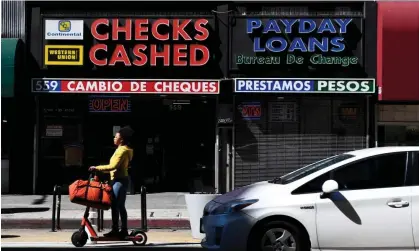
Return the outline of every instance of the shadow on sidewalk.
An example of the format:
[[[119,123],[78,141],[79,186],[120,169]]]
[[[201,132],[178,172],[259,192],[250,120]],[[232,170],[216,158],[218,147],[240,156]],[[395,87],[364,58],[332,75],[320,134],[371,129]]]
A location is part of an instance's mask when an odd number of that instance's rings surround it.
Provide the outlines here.
[[[6,214],[23,213],[40,212],[50,211],[48,210],[51,208],[47,207],[42,207],[40,208],[2,208],[1,210],[1,214]]]
[[[146,246],[160,247],[171,246],[180,246],[184,247],[189,245],[191,246],[190,248],[197,248],[194,246],[193,245],[201,244],[197,242],[198,243],[159,243],[153,244],[155,243],[150,243],[147,245]],[[189,248],[190,247],[187,247],[185,248]]]
[[[35,199],[32,203],[32,205],[37,205],[44,204],[46,201],[48,195],[42,195],[42,197],[38,199]]]
[[[162,249],[181,250],[187,249],[190,250],[192,249],[197,250],[201,250],[201,247],[196,247],[197,244],[200,244],[198,243],[149,243],[144,246],[134,246],[128,245],[131,243],[129,242],[108,242],[108,247],[104,242],[100,242],[101,245],[100,248],[111,248],[109,249],[116,248],[139,248],[137,247],[148,248],[146,247],[152,248],[156,250]],[[84,249],[91,248],[96,248],[98,247],[86,246],[82,248]]]
[[[21,236],[17,235],[1,235],[2,240],[4,238],[18,238]]]

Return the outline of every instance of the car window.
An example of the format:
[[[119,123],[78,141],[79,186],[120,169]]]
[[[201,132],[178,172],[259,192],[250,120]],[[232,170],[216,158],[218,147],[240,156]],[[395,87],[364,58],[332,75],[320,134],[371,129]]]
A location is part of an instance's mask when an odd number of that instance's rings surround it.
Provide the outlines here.
[[[405,186],[407,152],[400,152],[402,153],[387,154],[374,157],[340,168],[331,172],[331,179],[335,180],[339,185],[339,190],[354,190],[365,189],[384,188]]]
[[[312,180],[301,186],[292,192],[292,194],[299,194],[314,193],[318,193],[322,192],[322,186],[324,182],[330,179],[330,172],[328,172]]]
[[[337,181],[339,185],[339,190],[352,190],[377,188],[396,187],[402,186],[405,184],[406,162],[407,152],[399,153],[378,156],[352,164],[347,165],[334,171],[328,172],[310,181],[293,191],[292,194],[318,193],[322,192],[322,186],[324,182],[330,179],[333,179]]]
[[[340,154],[342,155],[338,155],[327,158],[311,164],[301,168],[295,171],[285,175],[281,177],[281,184],[286,184],[290,183],[307,176],[313,173],[328,167],[337,163],[340,162],[344,161],[353,157],[355,156],[348,154]]]
[[[407,175],[409,185],[415,185],[415,186],[419,185],[419,152],[413,152],[412,155],[412,166]]]

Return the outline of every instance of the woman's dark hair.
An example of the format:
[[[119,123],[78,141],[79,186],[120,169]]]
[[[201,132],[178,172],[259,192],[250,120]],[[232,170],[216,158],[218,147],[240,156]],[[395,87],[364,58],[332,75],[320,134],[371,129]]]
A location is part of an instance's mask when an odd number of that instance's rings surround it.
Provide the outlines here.
[[[126,127],[121,128],[118,132],[123,140],[124,144],[130,146],[132,142],[131,142],[134,132],[134,130],[129,126],[124,126]]]

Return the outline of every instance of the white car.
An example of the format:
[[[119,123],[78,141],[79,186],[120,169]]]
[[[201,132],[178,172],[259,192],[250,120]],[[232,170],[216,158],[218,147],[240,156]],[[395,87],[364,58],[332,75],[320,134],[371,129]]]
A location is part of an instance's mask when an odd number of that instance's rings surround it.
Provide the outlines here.
[[[324,159],[276,179],[257,183],[237,189],[231,192],[221,195],[206,205],[201,222],[201,232],[205,233],[205,237],[202,241],[202,246],[208,250],[243,251],[256,251],[281,250],[286,251],[325,250],[329,251],[336,250],[419,250],[419,147],[381,147],[354,151]]]

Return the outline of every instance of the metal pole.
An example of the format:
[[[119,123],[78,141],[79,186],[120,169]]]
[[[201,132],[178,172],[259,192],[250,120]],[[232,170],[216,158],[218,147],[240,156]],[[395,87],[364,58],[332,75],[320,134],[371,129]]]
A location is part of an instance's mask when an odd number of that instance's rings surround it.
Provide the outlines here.
[[[56,197],[57,185],[54,186],[53,194],[53,198],[52,213],[52,221],[51,232],[55,232],[56,213]]]
[[[58,196],[57,211],[57,223],[56,228],[57,230],[61,230],[60,223],[60,219],[61,203],[61,186],[58,186],[57,189]]]
[[[104,210],[101,210],[101,230],[105,229],[104,228]]]
[[[219,148],[219,135],[220,131],[217,125],[216,126],[216,130],[215,149],[215,157],[214,162],[215,160],[214,167],[214,187],[215,193],[219,193],[219,159],[220,155]]]
[[[36,122],[34,126],[34,130],[33,151],[33,165],[32,169],[33,173],[32,182],[32,194],[36,194],[37,178],[38,171],[38,167],[39,139],[39,135],[40,115],[40,110],[39,97],[35,97],[35,116]]]
[[[143,231],[147,231],[147,216],[146,199],[146,188],[147,187],[143,186],[141,188],[141,221],[142,229]]]
[[[370,108],[371,110],[370,101],[370,97],[368,94],[366,97],[366,117],[364,114],[364,118],[366,118],[366,144],[365,148],[369,148],[371,147],[370,142],[371,137],[370,136],[370,121],[371,117]]]
[[[97,226],[98,232],[101,232],[101,210],[99,209],[97,209]]]

